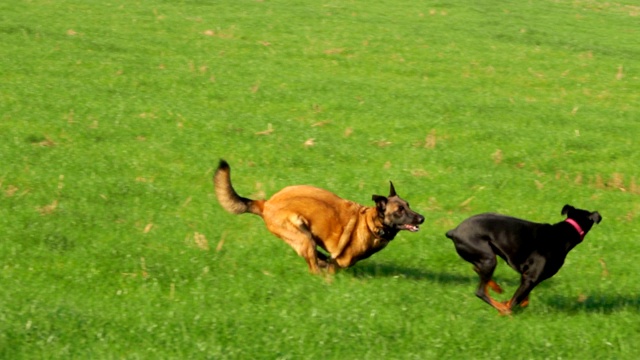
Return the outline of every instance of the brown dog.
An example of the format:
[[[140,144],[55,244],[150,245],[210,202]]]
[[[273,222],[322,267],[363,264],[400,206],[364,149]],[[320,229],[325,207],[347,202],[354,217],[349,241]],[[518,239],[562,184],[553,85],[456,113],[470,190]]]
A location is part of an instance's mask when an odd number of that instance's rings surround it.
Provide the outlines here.
[[[214,176],[214,183],[216,195],[222,207],[227,211],[234,214],[251,213],[262,217],[269,231],[289,244],[300,256],[304,257],[311,273],[318,273],[322,267],[332,273],[337,268],[347,268],[383,249],[401,229],[416,232],[424,221],[423,216],[411,210],[408,203],[397,195],[391,182],[389,197],[373,195],[376,207],[368,207],[343,199],[326,190],[306,185],[290,186],[283,189],[267,200],[252,200],[239,196],[232,186],[230,179],[230,167],[226,161],[221,160]],[[326,251],[329,255],[319,251],[318,247]]]

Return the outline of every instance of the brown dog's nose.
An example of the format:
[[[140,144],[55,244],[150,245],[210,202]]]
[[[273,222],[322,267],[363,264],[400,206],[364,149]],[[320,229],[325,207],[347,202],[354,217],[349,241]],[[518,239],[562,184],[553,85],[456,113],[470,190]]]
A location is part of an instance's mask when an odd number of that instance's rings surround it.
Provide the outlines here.
[[[418,224],[422,224],[423,223],[425,219],[424,216],[423,216],[419,214],[418,215]]]

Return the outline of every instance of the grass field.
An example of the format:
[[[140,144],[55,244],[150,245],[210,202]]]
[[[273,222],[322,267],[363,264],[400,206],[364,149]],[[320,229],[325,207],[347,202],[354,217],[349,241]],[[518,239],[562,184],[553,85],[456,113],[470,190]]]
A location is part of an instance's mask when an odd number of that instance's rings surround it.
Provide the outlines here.
[[[299,1],[265,0],[173,1],[145,0],[126,2],[20,0],[0,3],[0,291],[0,358],[7,359],[450,359],[635,359],[640,352],[640,41],[640,8],[634,1],[370,1]],[[371,194],[386,194],[391,179],[400,195],[427,218],[419,233],[401,233],[385,250],[332,277],[311,276],[303,259],[267,231],[259,217],[230,215],[219,208],[210,179],[220,157],[231,163],[235,188],[244,196],[265,197],[290,184],[313,184],[362,204],[371,205]],[[569,256],[562,271],[533,290],[529,308],[505,318],[474,296],[477,279],[470,265],[459,258],[444,232],[475,212],[496,211],[541,222],[561,222],[560,208],[566,203],[602,213],[603,220]],[[501,262],[495,275],[510,296],[518,285],[518,275]]]

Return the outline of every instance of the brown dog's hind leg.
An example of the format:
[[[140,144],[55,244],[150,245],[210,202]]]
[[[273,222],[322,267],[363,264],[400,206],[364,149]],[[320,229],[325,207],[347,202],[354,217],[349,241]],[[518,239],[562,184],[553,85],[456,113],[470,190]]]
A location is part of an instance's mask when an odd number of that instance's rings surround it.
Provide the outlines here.
[[[272,224],[268,228],[273,234],[281,238],[295,250],[297,254],[305,259],[309,268],[309,271],[315,274],[320,272],[320,264],[326,266],[327,262],[322,260],[319,265],[318,254],[313,236],[309,229],[307,221],[301,216],[297,214],[293,214],[281,221],[277,227],[273,225],[279,223],[271,221],[266,224]]]

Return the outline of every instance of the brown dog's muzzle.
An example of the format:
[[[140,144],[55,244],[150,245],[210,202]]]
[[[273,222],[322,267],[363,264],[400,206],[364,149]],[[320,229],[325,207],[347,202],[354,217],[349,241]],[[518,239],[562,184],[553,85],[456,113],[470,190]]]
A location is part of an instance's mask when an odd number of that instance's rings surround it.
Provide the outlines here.
[[[415,232],[419,231],[419,225],[423,223],[425,219],[424,216],[421,215],[417,213],[413,212],[411,217],[411,221],[407,223],[399,225],[398,228],[402,230],[407,230],[411,232]]]

